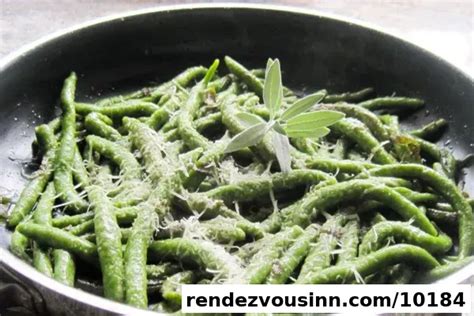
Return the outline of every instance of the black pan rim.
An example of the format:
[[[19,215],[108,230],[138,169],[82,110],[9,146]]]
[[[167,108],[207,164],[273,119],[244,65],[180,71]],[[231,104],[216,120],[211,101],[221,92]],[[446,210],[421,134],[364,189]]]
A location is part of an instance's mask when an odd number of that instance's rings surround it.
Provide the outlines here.
[[[302,8],[286,5],[260,4],[223,2],[221,3],[211,3],[189,4],[170,5],[154,6],[145,9],[126,11],[121,13],[104,16],[81,23],[72,26],[52,33],[24,45],[0,59],[0,73],[6,70],[9,66],[33,51],[50,42],[66,37],[83,29],[98,26],[102,24],[106,24],[110,22],[141,15],[153,14],[161,12],[197,10],[202,9],[227,9],[232,10],[236,9],[261,10],[290,13],[310,16],[333,20],[375,32],[415,49],[449,66],[450,70],[454,71],[471,81],[474,85],[474,77],[445,59],[413,42],[406,40],[400,35],[390,32],[383,28],[374,24],[353,18],[309,8]]]

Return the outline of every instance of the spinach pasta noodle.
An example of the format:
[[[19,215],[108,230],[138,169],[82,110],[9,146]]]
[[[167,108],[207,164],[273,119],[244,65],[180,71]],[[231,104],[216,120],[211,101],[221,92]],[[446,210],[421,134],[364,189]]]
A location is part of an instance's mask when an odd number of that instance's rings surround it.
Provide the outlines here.
[[[74,93],[80,82],[74,72],[66,79],[61,94],[61,116],[36,127],[36,143],[42,164],[12,207],[7,225],[13,232],[10,250],[46,275],[71,286],[81,286],[79,279],[93,280],[106,298],[143,308],[160,306],[162,312],[174,312],[180,309],[180,285],[190,283],[311,284],[324,283],[369,283],[383,280],[388,283],[433,282],[472,261],[474,245],[473,202],[456,182],[464,163],[458,163],[451,153],[433,143],[448,123],[442,118],[410,131],[400,127],[397,114],[414,112],[425,104],[423,100],[409,96],[377,96],[373,88],[357,89],[353,92],[317,90],[304,96],[283,85],[279,59],[268,59],[267,68],[250,69],[227,55],[221,64],[216,59],[209,68],[198,66],[186,69],[164,83],[126,94],[86,102]]]

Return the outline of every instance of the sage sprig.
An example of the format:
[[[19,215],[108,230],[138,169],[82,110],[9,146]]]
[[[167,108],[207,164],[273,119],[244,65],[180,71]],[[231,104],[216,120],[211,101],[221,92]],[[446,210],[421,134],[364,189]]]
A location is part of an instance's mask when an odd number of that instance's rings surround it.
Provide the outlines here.
[[[326,127],[335,123],[344,117],[344,114],[339,112],[326,110],[308,112],[313,106],[323,100],[327,93],[324,89],[298,100],[281,113],[281,107],[283,100],[283,89],[280,63],[278,59],[273,60],[269,58],[266,69],[263,92],[263,101],[265,106],[269,112],[269,121],[265,121],[260,116],[245,112],[241,112],[237,113],[236,117],[246,129],[234,136],[225,149],[226,154],[248,147],[256,145],[261,142],[267,133],[271,133],[272,144],[281,170],[283,172],[287,172],[291,170],[291,146],[288,138],[296,138],[302,137],[311,138],[319,138],[326,135],[331,131]]]

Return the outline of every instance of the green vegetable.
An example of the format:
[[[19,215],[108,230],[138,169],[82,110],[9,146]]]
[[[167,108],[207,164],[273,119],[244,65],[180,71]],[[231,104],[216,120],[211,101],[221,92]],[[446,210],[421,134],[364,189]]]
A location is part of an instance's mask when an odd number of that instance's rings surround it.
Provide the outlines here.
[[[418,137],[424,139],[430,139],[437,135],[438,135],[447,127],[448,123],[445,119],[438,119],[426,125],[419,129],[410,131],[410,134]]]
[[[390,207],[401,216],[407,220],[413,220],[414,224],[418,226],[431,235],[436,235],[437,231],[423,212],[422,212],[411,202],[393,189],[370,180],[352,180],[321,188],[313,196],[302,204],[300,209],[283,214],[284,221],[284,225],[290,226],[296,224],[306,226],[314,215],[315,211],[319,211],[324,210],[338,203],[363,198],[371,199],[379,201]]]
[[[160,260],[164,258],[168,258],[180,260],[184,262],[193,263],[203,269],[206,269],[215,273],[221,278],[230,278],[241,271],[241,264],[238,259],[225,251],[222,247],[211,242],[202,241],[182,238],[175,238],[173,239],[162,240],[152,242],[149,247],[149,254],[153,260]]]
[[[137,117],[150,115],[154,113],[158,108],[156,104],[149,102],[137,100],[130,100],[124,101],[113,105],[115,106],[97,106],[92,104],[82,103],[75,103],[75,107],[78,114],[85,115],[89,114],[94,112],[102,114],[112,118],[120,118],[126,116]]]
[[[79,237],[73,235],[60,229],[28,222],[17,226],[18,231],[25,236],[34,240],[40,244],[43,245],[66,250],[75,254],[85,260],[91,262],[96,262],[97,254],[97,249],[95,245]]]
[[[74,259],[70,252],[64,250],[58,249],[53,249],[54,271],[54,278],[58,281],[62,283],[70,286],[74,286],[75,278],[75,271],[76,269]]]
[[[76,131],[76,123],[75,94],[77,78],[76,73],[72,73],[65,81],[61,94],[61,103],[63,107],[63,115],[61,125],[61,135],[56,154],[54,170],[54,182],[56,190],[62,200],[69,205],[68,207],[78,212],[84,212],[87,208],[87,203],[79,196],[74,187],[72,175],[72,169],[76,147],[76,141],[75,137]]]
[[[354,92],[347,92],[339,94],[334,94],[328,95],[324,98],[324,102],[327,103],[344,102],[348,102],[359,101],[365,98],[369,95],[373,93],[374,89],[372,88],[364,88],[364,89]]]
[[[30,263],[31,259],[27,252],[29,245],[29,241],[27,237],[20,232],[19,233],[18,228],[11,234],[10,246],[9,247],[12,252],[13,253],[18,257]]]
[[[356,261],[347,264],[330,267],[309,275],[299,283],[312,284],[339,283],[348,283],[354,280],[358,280],[375,272],[384,267],[403,262],[407,262],[428,270],[435,268],[439,266],[437,260],[433,257],[424,249],[416,246],[401,244],[383,248],[364,257],[359,257]]]
[[[8,226],[14,227],[18,225],[32,210],[37,200],[43,191],[48,182],[50,175],[50,171],[44,170],[46,171],[40,171],[32,181],[28,183],[22,192],[11,213],[8,220]]]
[[[196,280],[195,274],[191,271],[182,271],[184,272],[179,272],[166,279],[163,283],[161,290],[162,295],[166,302],[175,309],[179,309],[181,305],[181,290],[180,288],[182,284],[189,284]]]
[[[205,148],[209,147],[209,141],[196,130],[192,124],[202,100],[202,95],[210,79],[212,79],[219,64],[219,60],[215,60],[209,69],[204,79],[191,89],[190,93],[187,100],[184,104],[178,116],[177,127],[179,133],[187,145],[191,148],[201,147]]]
[[[336,248],[338,231],[339,231],[348,219],[344,216],[339,216],[337,215],[330,218],[325,222],[321,228],[319,238],[316,243],[311,246],[303,264],[297,279],[294,283],[305,283],[305,280],[311,275],[321,270],[330,266],[332,257],[331,252]]]
[[[452,241],[447,235],[443,234],[436,236],[430,235],[413,226],[408,223],[388,221],[384,221],[373,226],[364,237],[361,243],[359,250],[361,256],[381,248],[387,244],[387,240],[391,239],[400,240],[404,243],[413,244],[419,246],[433,254],[446,253],[452,246]]]
[[[382,164],[388,164],[396,162],[395,158],[387,152],[384,148],[383,144],[378,141],[369,131],[367,127],[359,121],[354,119],[344,119],[331,126],[331,129],[356,143],[368,154],[373,158],[374,162]]]
[[[151,208],[143,208],[140,212],[134,222],[131,233],[128,239],[124,254],[125,274],[124,272],[125,282],[125,302],[133,306],[144,308],[148,307],[147,288],[147,273],[146,269],[147,257],[147,251],[153,232],[153,226],[156,221],[156,215]]]
[[[459,270],[474,261],[474,256],[469,256],[457,261],[443,265],[427,271],[427,272],[423,273],[418,277],[416,279],[416,283],[430,283],[436,281],[453,273]]]
[[[414,98],[398,97],[380,97],[382,98],[377,98],[358,103],[358,105],[367,109],[372,110],[408,110],[417,109],[424,105],[424,101],[419,99]]]
[[[120,145],[112,142],[103,138],[92,135],[88,135],[86,140],[91,149],[103,155],[111,160],[120,167],[123,175],[124,179],[136,179],[141,177],[141,167],[133,155],[127,149]]]
[[[115,141],[120,140],[122,137],[120,133],[117,130],[110,126],[108,119],[111,120],[106,116],[104,117],[108,118],[104,120],[100,113],[96,112],[92,112],[86,116],[85,121],[85,126],[87,130],[93,134],[97,135],[110,140]]]
[[[360,229],[358,220],[351,220],[344,226],[340,242],[340,252],[337,258],[337,263],[338,265],[346,263],[355,260],[360,253],[359,243],[360,243],[359,237],[359,233]]]
[[[54,205],[55,197],[55,192],[54,183],[50,182],[47,186],[40,199],[33,214],[33,218],[36,223],[50,226],[52,221],[52,209]],[[53,270],[50,258],[49,257],[48,249],[44,249],[35,243],[33,245],[33,264],[36,269],[49,277],[53,277]]]
[[[446,199],[458,213],[459,217],[459,254],[461,258],[469,256],[472,252],[474,245],[474,222],[472,208],[460,191],[452,181],[429,168],[416,164],[407,164],[403,165],[390,165],[383,167],[378,167],[368,172],[375,176],[393,176],[415,178],[420,180],[426,183]]]
[[[294,226],[275,235],[274,237],[262,251],[258,252],[251,260],[242,275],[237,277],[234,281],[252,284],[260,284],[264,282],[273,269],[273,264],[274,260],[277,260],[294,240],[303,233],[302,229],[296,226]]]
[[[266,281],[267,284],[282,284],[286,282],[290,275],[298,266],[307,255],[310,249],[310,244],[318,237],[319,231],[316,227],[310,226],[306,230],[287,250],[282,257],[274,261],[271,271]]]
[[[203,194],[213,199],[218,199],[228,203],[231,203],[237,201],[251,201],[263,195],[268,194],[273,190],[277,191],[286,190],[284,189],[290,190],[298,186],[316,184],[331,177],[326,174],[316,170],[294,170],[288,173],[276,173],[268,178],[262,177],[256,180],[238,182],[234,184],[225,185],[200,194]]]
[[[247,69],[242,65],[230,57],[229,56],[225,56],[224,60],[227,67],[231,73],[232,73],[240,79],[254,91],[257,95],[262,96],[263,92],[263,84],[252,72]]]
[[[104,191],[98,185],[92,185],[87,188],[88,193],[94,213],[94,228],[96,236],[97,249],[103,277],[104,293],[105,297],[121,302],[124,298],[124,265],[120,230],[113,210],[113,206],[106,196]]]
[[[35,128],[34,161],[41,163],[18,196],[1,200],[6,205],[12,203],[7,225],[11,230],[10,251],[43,273],[65,284],[78,287],[139,308],[180,313],[181,284],[294,284],[347,283],[400,284],[435,282],[471,263],[474,252],[473,200],[463,191],[458,175],[471,162],[470,155],[459,162],[450,150],[433,143],[447,125],[445,119],[438,119],[418,129],[407,131],[403,120],[409,113],[399,116],[394,113],[418,109],[425,103],[419,99],[397,96],[368,98],[375,94],[373,88],[330,95],[324,88],[304,95],[283,85],[280,59],[268,59],[266,68],[248,69],[227,55],[224,60],[227,69],[218,69],[218,59],[209,68],[194,66],[162,82],[121,95],[114,95],[83,103],[76,94],[77,76],[73,73],[65,80],[61,94],[61,116]]]

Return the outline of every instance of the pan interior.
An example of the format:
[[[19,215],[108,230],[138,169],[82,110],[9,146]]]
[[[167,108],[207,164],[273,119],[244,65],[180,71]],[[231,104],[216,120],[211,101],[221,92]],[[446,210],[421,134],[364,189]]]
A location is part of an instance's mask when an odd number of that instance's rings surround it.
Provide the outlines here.
[[[65,34],[39,46],[5,65],[0,71],[0,192],[19,192],[26,181],[23,173],[31,163],[31,144],[34,138],[34,126],[50,120],[58,114],[58,97],[63,80],[72,69],[79,74],[77,99],[87,101],[100,97],[124,92],[165,80],[189,66],[198,64],[209,65],[213,59],[229,55],[249,66],[263,66],[268,57],[278,57],[281,61],[286,86],[308,93],[323,88],[336,93],[371,86],[381,95],[397,94],[423,98],[427,104],[425,108],[411,116],[406,125],[419,125],[439,117],[446,118],[450,123],[448,135],[439,143],[453,148],[455,156],[460,158],[474,151],[474,137],[471,124],[474,120],[472,80],[449,65],[423,50],[385,34],[346,22],[318,16],[270,10],[243,8],[199,8],[175,11],[151,12],[101,23]],[[465,170],[466,191],[474,195],[474,168]],[[8,246],[8,231],[0,224],[0,246]]]

